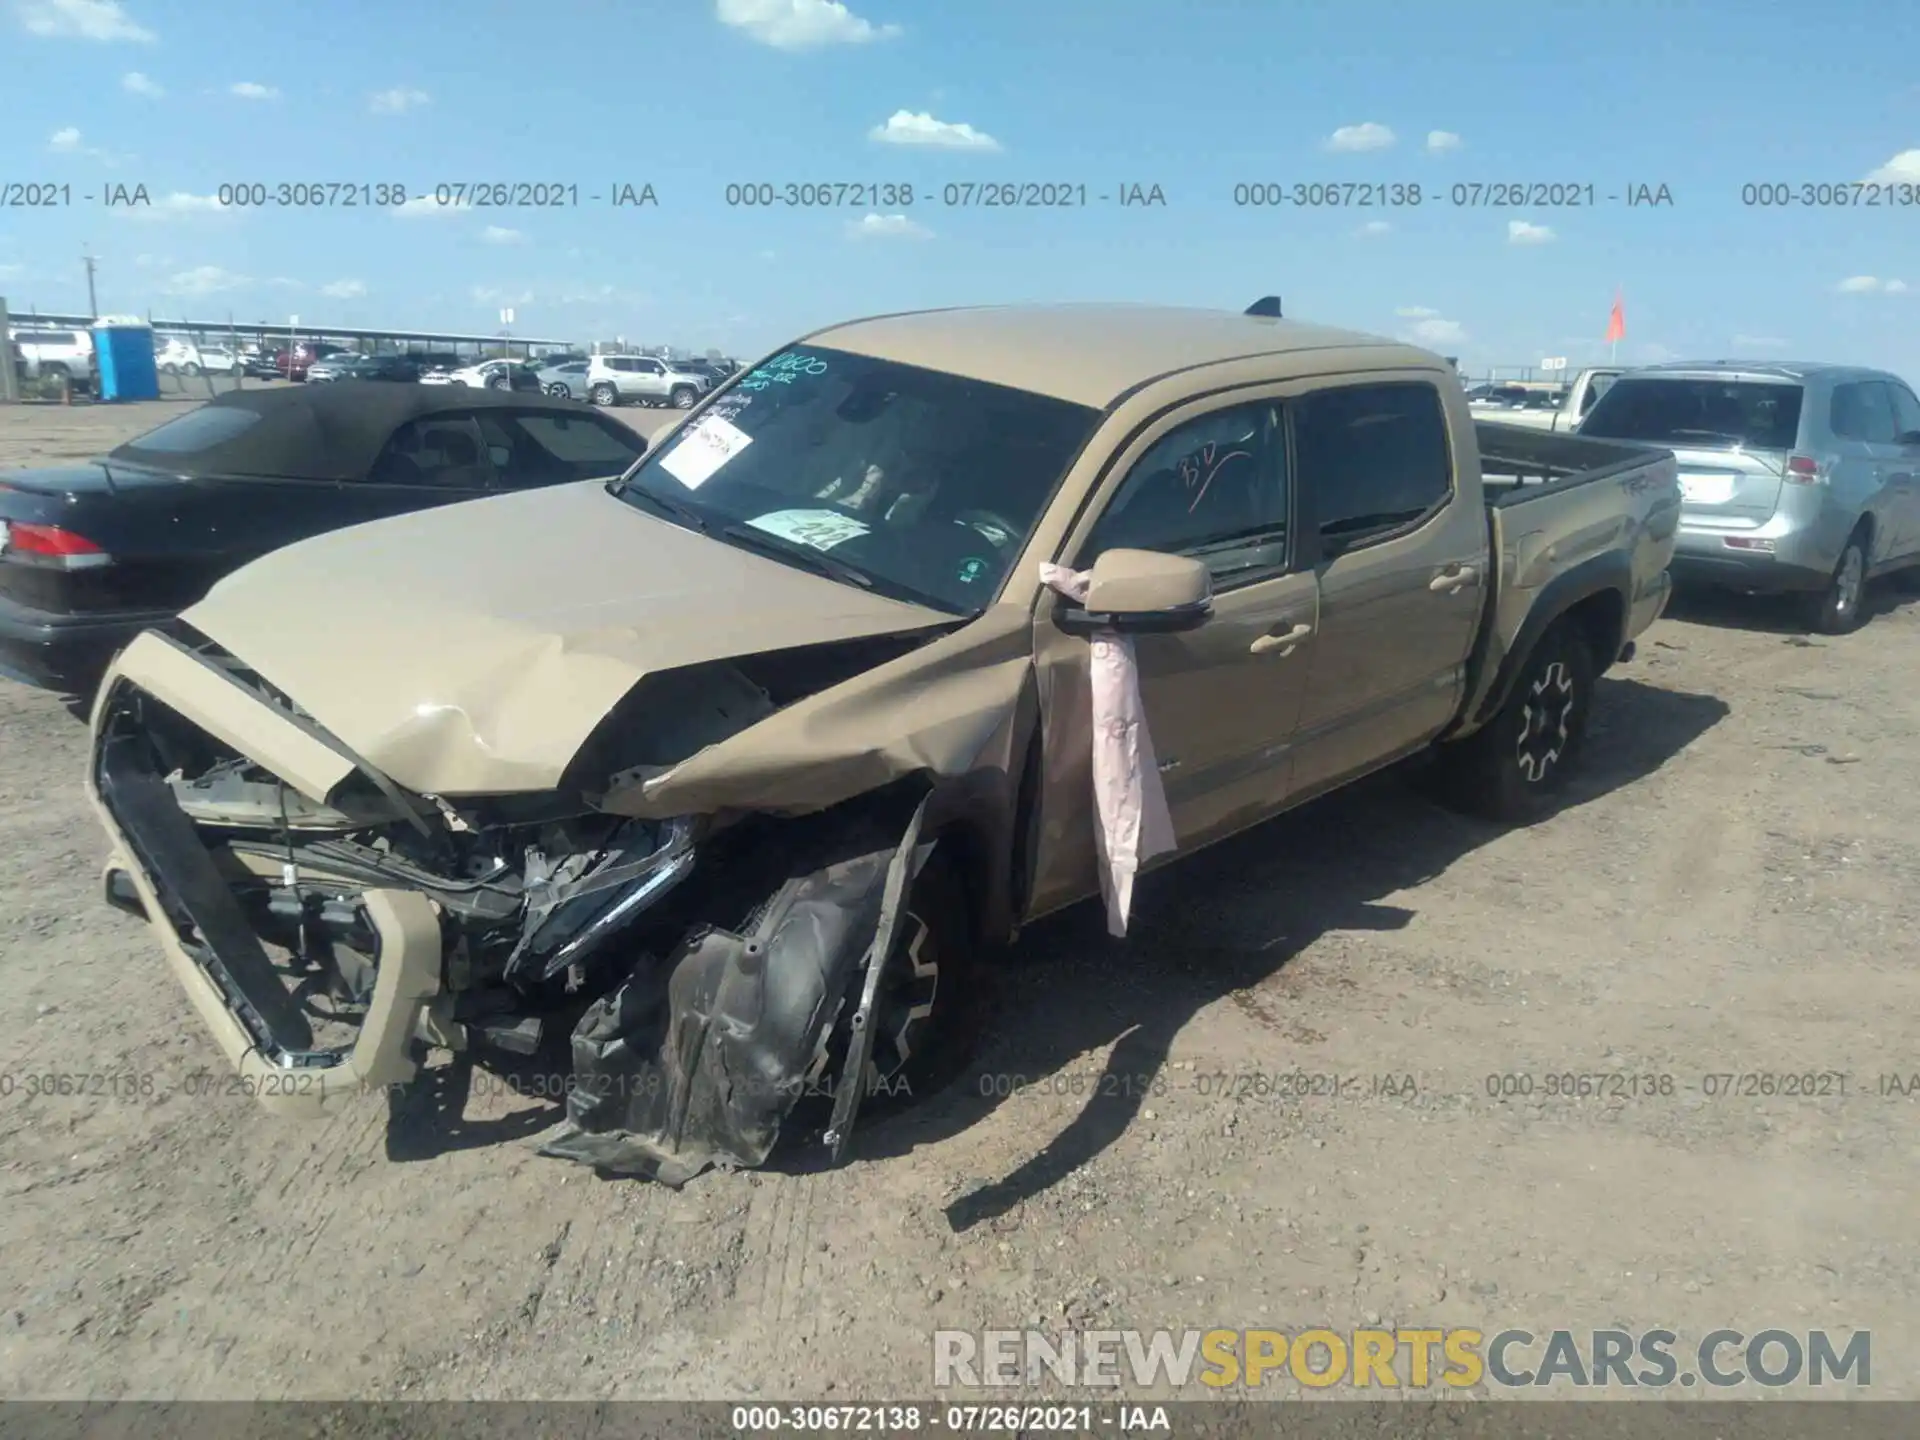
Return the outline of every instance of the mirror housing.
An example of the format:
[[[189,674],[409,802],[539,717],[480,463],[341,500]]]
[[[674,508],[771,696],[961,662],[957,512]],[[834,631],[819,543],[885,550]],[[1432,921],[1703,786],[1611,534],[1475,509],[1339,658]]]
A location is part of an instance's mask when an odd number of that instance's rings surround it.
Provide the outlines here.
[[[1087,635],[1104,630],[1125,634],[1184,633],[1203,625],[1212,615],[1211,575],[1205,563],[1189,557],[1135,549],[1112,549],[1101,555],[1092,568],[1086,604],[1063,603],[1056,612],[1056,623],[1069,634]]]

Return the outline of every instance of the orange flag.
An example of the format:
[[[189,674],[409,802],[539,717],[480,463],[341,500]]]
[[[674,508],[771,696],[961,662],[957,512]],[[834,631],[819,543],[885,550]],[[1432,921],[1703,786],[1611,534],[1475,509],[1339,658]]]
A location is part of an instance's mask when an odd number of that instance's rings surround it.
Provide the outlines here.
[[[1606,342],[1616,342],[1625,336],[1625,327],[1623,302],[1617,290],[1615,302],[1612,307],[1605,337]]]

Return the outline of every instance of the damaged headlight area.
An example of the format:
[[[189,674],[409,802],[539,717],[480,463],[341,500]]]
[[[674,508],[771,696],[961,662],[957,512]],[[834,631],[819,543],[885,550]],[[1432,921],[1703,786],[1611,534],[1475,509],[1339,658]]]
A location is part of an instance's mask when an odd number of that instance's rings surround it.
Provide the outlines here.
[[[398,890],[424,896],[441,918],[444,988],[454,1003],[440,1007],[429,1023],[440,1038],[470,1039],[526,1054],[538,1047],[543,1010],[590,986],[610,944],[692,872],[696,854],[692,819],[640,820],[595,813],[582,802],[547,796],[458,803],[408,794],[356,774],[318,802],[154,698],[125,685],[110,699],[101,741],[102,792],[137,839],[141,809],[156,808],[156,780],[189,829],[194,846],[176,824],[166,854],[144,857],[150,876],[174,889],[203,890],[199,852],[262,947],[292,1006],[244,988],[260,1018],[275,1018],[258,1036],[267,1052],[312,1065],[341,1053],[369,1012],[379,965],[379,944],[364,901],[368,892]]]
[[[141,872],[143,888],[121,872],[108,878],[108,899],[161,927],[275,1075],[335,1071],[350,1088],[408,1079],[429,1047],[535,1055],[546,1041],[568,1041],[573,1071],[566,1121],[543,1147],[546,1153],[676,1184],[705,1168],[763,1164],[790,1110],[807,1093],[834,1097],[827,1141],[842,1154],[860,1093],[914,1052],[940,983],[933,928],[906,903],[932,848],[918,839],[925,798],[911,787],[864,799],[851,811],[783,820],[638,819],[596,811],[587,798],[560,793],[454,799],[410,793],[340,751],[311,720],[253,676],[237,675],[249,707],[202,724],[127,678],[113,683],[96,720],[95,789],[127,860]],[[218,733],[239,734],[276,769]],[[299,755],[300,735],[322,749]]]

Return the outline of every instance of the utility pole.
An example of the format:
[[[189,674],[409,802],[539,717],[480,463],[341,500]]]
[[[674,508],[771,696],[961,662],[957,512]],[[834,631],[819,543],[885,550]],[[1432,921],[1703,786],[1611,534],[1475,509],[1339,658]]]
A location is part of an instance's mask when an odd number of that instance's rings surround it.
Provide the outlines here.
[[[18,401],[18,384],[7,304],[4,297],[0,297],[0,403]]]
[[[95,290],[95,278],[96,260],[88,253],[84,253],[83,258],[87,279],[90,318],[97,320],[99,316]]]

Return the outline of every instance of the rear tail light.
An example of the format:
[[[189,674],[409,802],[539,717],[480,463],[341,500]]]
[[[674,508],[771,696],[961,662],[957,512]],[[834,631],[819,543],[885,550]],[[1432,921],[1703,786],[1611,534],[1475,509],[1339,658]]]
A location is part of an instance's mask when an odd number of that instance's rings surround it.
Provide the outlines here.
[[[1788,457],[1784,478],[1788,483],[1811,484],[1819,484],[1824,482],[1825,476],[1823,469],[1818,460],[1811,456],[1799,454],[1793,454]]]
[[[112,564],[112,557],[85,537],[56,525],[14,522],[10,527],[6,542],[10,550],[62,569],[92,568]]]

